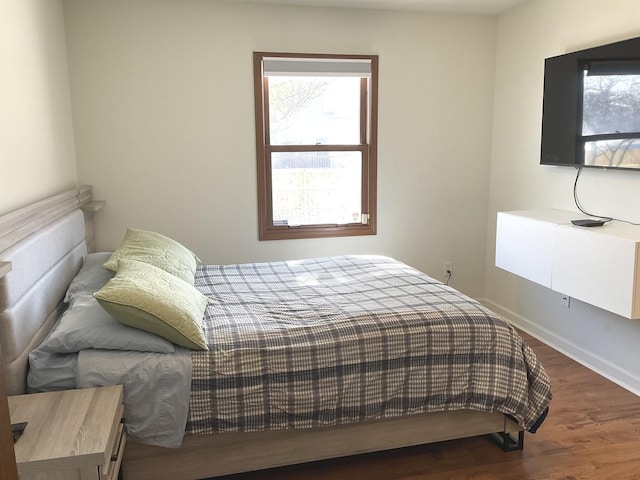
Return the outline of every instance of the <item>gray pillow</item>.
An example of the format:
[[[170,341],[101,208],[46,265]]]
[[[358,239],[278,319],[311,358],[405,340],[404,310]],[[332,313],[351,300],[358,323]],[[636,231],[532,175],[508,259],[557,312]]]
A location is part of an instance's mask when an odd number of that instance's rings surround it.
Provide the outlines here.
[[[81,269],[71,282],[64,298],[64,302],[71,303],[75,296],[86,294],[91,295],[101,288],[114,276],[114,272],[107,269],[102,265],[111,257],[111,252],[101,252],[88,254]]]
[[[63,315],[41,347],[45,351],[59,353],[73,353],[84,349],[127,350],[147,352],[170,353],[175,351],[174,344],[154,334],[124,325],[103,309],[91,294],[77,294],[69,308]]]

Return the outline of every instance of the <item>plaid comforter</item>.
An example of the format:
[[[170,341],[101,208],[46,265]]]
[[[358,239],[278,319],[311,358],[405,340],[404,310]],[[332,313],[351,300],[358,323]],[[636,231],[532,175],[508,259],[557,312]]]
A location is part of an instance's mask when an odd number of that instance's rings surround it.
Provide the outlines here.
[[[343,256],[296,261],[200,267],[196,275],[195,286],[210,298],[203,325],[209,344],[209,352],[193,352],[192,388],[186,434],[197,434],[319,427],[419,413],[465,409],[508,414],[528,430],[542,418],[551,398],[548,377],[532,351],[510,325],[472,299],[402,263],[383,256]]]

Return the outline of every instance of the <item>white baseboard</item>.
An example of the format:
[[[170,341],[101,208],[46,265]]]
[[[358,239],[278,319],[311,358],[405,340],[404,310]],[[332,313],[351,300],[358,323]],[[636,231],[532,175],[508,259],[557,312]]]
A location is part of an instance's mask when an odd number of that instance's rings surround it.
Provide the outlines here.
[[[537,325],[526,318],[488,299],[484,298],[478,300],[484,305],[500,315],[506,320],[518,328],[588,368],[635,394],[640,396],[640,377],[598,355],[584,349],[578,345],[565,339],[546,329]]]

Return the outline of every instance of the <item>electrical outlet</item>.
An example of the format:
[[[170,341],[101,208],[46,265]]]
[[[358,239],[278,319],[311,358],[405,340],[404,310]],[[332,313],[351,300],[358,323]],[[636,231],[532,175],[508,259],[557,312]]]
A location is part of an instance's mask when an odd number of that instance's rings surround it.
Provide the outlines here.
[[[449,261],[445,262],[444,263],[443,269],[443,273],[445,276],[449,276],[453,274],[453,262]]]
[[[562,306],[566,308],[570,308],[570,297],[566,295],[562,295],[560,299],[560,302]]]

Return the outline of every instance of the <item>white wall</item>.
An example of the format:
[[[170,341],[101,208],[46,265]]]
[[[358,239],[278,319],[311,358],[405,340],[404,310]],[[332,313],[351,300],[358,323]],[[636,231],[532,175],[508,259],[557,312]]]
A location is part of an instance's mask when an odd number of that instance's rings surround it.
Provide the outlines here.
[[[0,214],[4,213],[72,187],[76,185],[76,169],[72,126],[62,0],[3,0],[0,5]]]
[[[452,260],[457,272],[452,284],[473,296],[483,291],[496,21],[495,17],[443,15],[322,8],[247,5],[193,0],[120,0],[98,2],[64,0],[79,178],[81,183],[93,184],[96,197],[107,201],[107,207],[96,216],[98,249],[114,248],[128,226],[158,230],[187,244],[207,263],[233,263],[348,253],[377,253],[393,256],[442,279],[442,262]],[[379,114],[378,236],[369,237],[258,242],[252,65],[252,51],[268,51],[373,54],[380,55]]]
[[[499,18],[497,36],[495,101],[488,226],[486,293],[489,305],[509,316],[526,329],[626,386],[640,392],[640,367],[637,351],[640,340],[640,322],[625,319],[574,300],[569,310],[560,306],[560,295],[494,267],[495,251],[495,215],[497,211],[539,208],[555,208],[577,212],[572,191],[576,170],[568,167],[544,167],[539,165],[544,58],[640,35],[638,20],[638,2],[633,0],[536,0],[527,2]],[[640,222],[640,173],[587,170],[581,175],[578,188],[581,203],[589,212]]]

